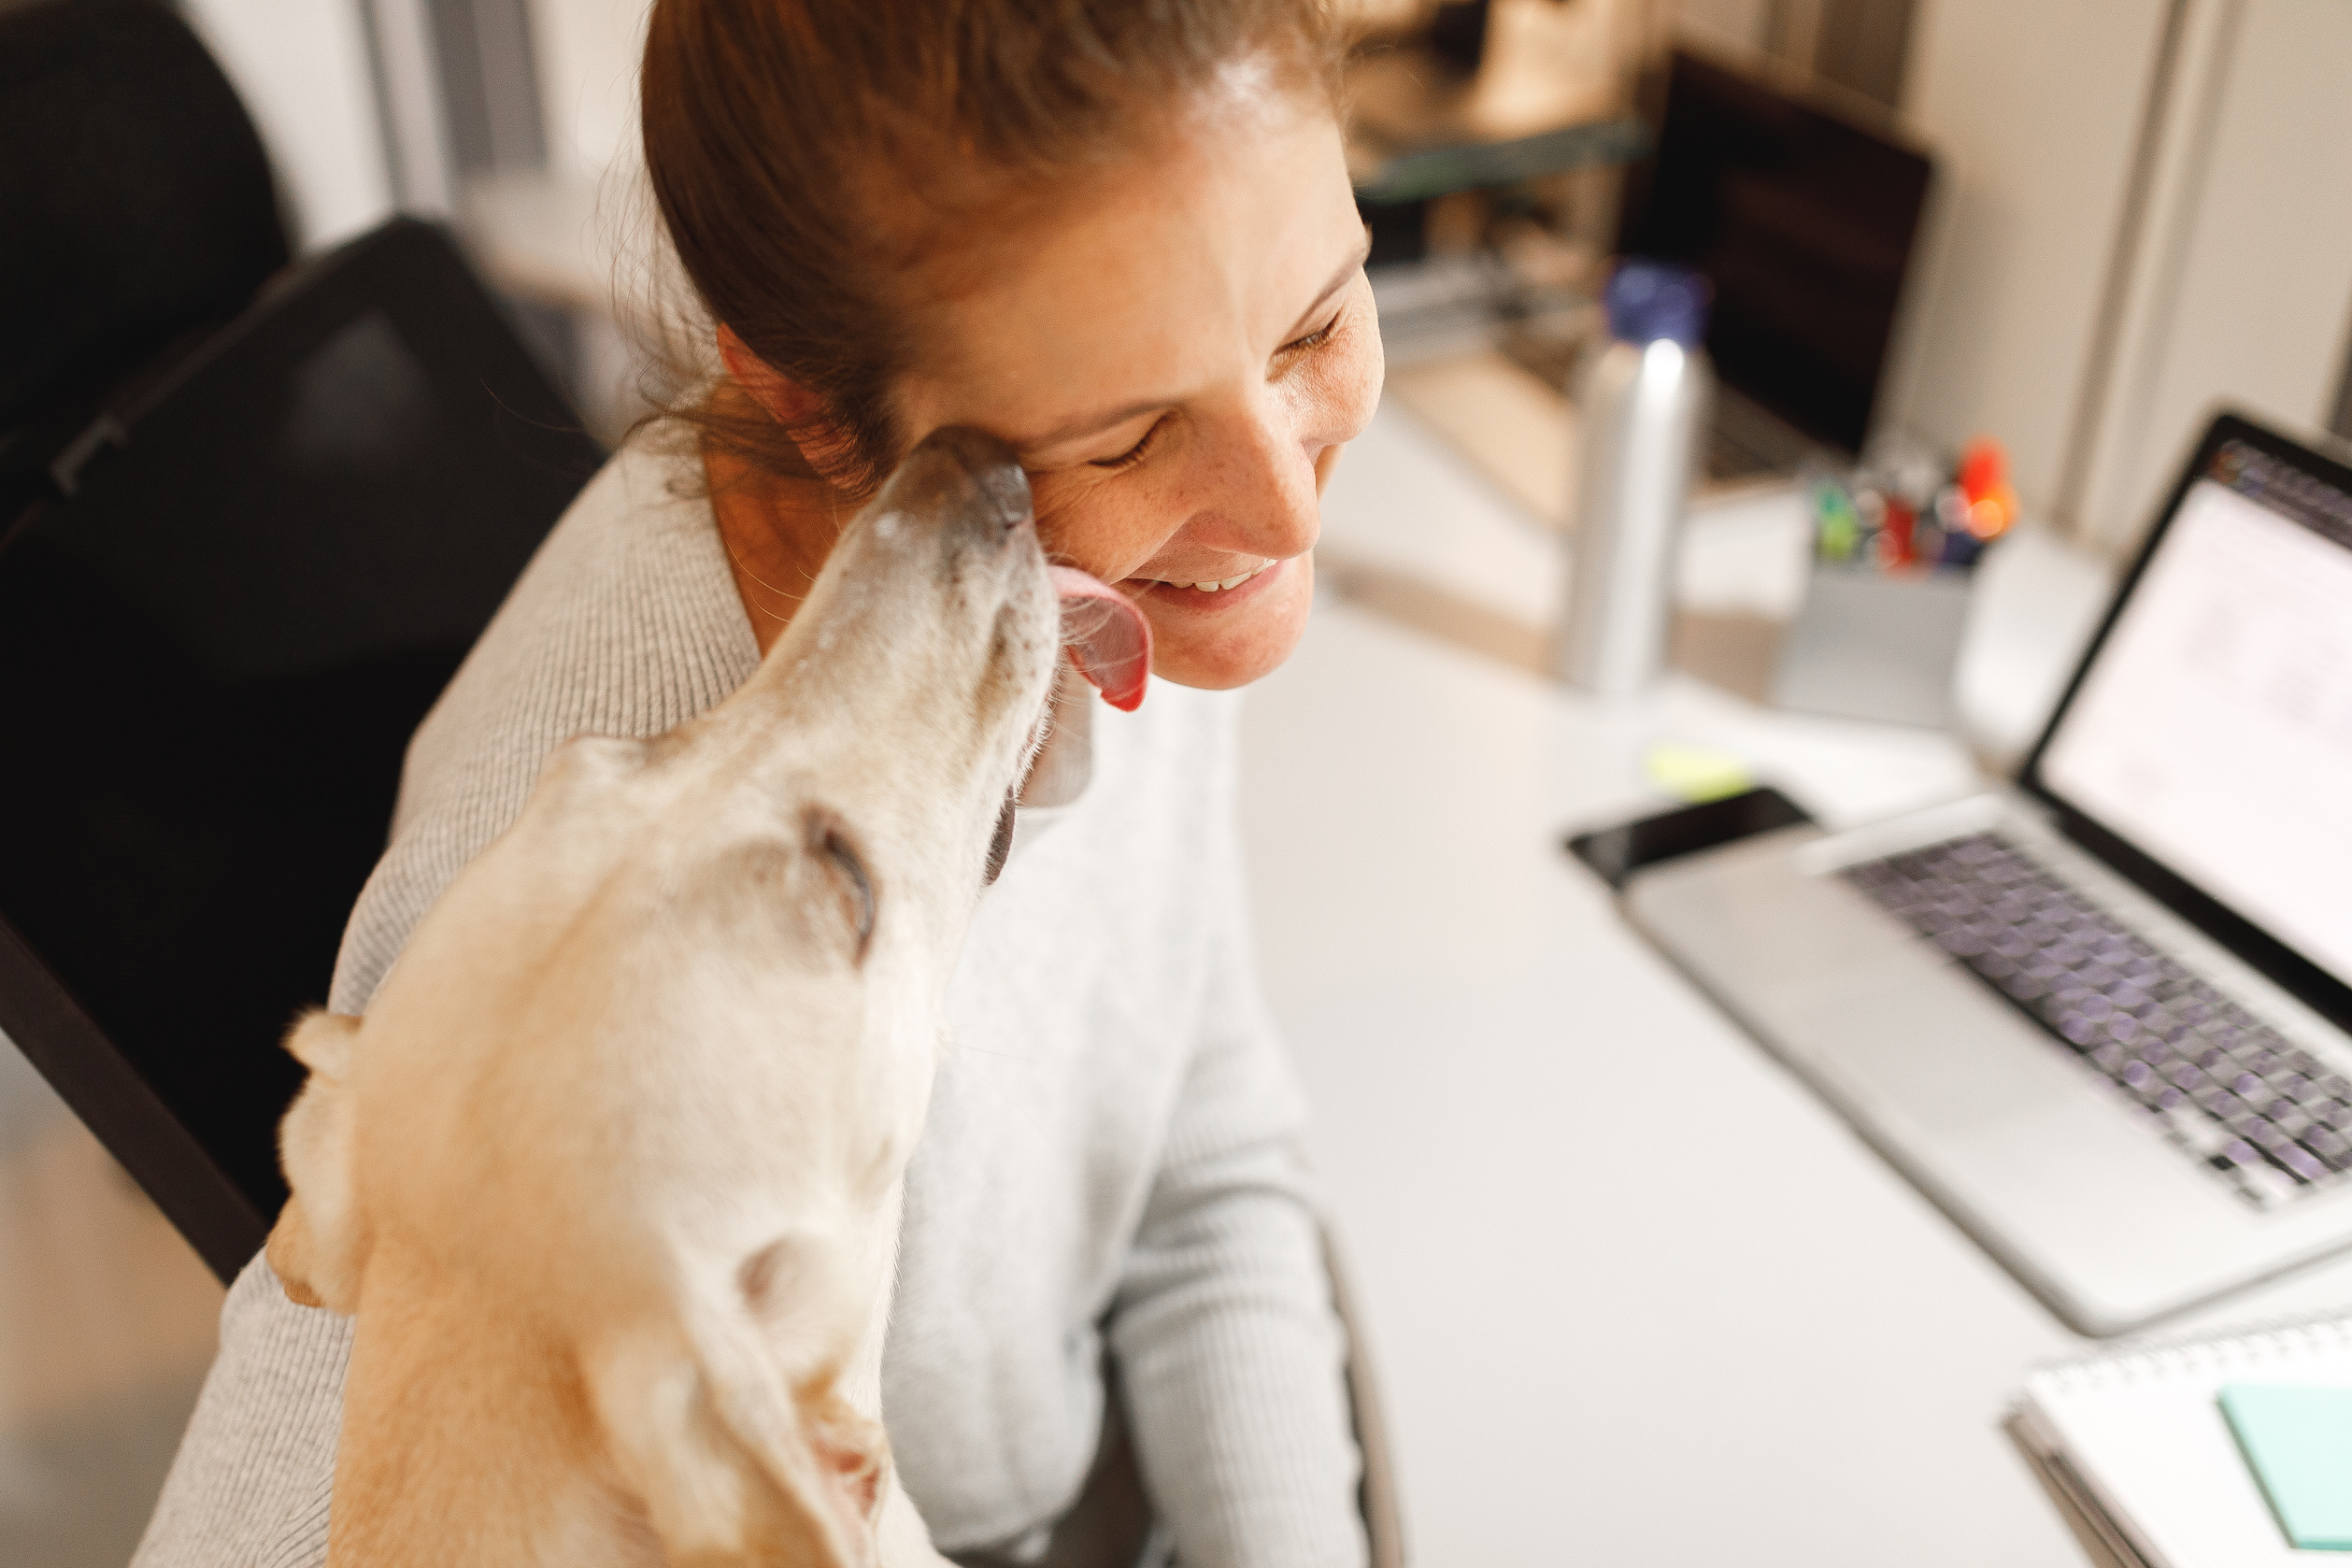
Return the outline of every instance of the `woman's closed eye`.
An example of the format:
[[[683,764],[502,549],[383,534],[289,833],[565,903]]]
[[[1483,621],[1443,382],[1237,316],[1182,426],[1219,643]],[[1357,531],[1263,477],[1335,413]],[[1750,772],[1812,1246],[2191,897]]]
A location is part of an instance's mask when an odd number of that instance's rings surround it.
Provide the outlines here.
[[[1333,314],[1322,326],[1304,335],[1282,345],[1276,353],[1284,355],[1319,348],[1328,342],[1334,333],[1345,311],[1343,307]]]
[[[1102,469],[1111,470],[1123,469],[1140,462],[1153,443],[1167,421],[1167,417],[1163,415],[1154,421],[1136,443],[1126,451],[1107,459],[1090,460],[1090,465]]]
[[[1089,460],[1089,465],[1100,469],[1115,471],[1130,467],[1141,462],[1167,424],[1168,417],[1163,415],[1152,423],[1133,446],[1114,457]],[[1318,349],[1331,341],[1346,313],[1345,305],[1335,309],[1321,326],[1307,334],[1282,345],[1276,352],[1277,359]]]

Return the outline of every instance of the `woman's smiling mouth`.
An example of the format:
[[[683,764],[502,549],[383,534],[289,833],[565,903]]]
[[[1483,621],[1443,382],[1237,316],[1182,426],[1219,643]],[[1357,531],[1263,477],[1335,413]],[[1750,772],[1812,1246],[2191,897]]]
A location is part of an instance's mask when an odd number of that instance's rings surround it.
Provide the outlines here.
[[[1240,588],[1279,563],[1276,560],[1268,559],[1240,574],[1215,580],[1180,580],[1140,576],[1128,580],[1144,586],[1201,592],[1229,592]]]
[[[1250,570],[1220,579],[1177,581],[1155,577],[1138,576],[1128,578],[1119,586],[1140,603],[1159,607],[1197,612],[1222,612],[1255,600],[1267,586],[1285,577],[1283,568],[1292,563],[1292,558],[1269,559]]]

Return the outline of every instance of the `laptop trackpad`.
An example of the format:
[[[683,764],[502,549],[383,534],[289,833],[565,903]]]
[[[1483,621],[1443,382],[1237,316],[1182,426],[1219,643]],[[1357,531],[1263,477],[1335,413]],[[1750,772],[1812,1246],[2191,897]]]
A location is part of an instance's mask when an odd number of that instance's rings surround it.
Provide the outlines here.
[[[2031,1027],[1998,1000],[1981,993],[1974,982],[1946,969],[1928,975],[1903,963],[1897,974],[1857,976],[1818,993],[1803,1011],[1813,1014],[1801,1028],[1819,1042],[1824,1067],[1852,1094],[1930,1131],[1960,1132],[2081,1089],[2038,1043],[2017,1037]]]

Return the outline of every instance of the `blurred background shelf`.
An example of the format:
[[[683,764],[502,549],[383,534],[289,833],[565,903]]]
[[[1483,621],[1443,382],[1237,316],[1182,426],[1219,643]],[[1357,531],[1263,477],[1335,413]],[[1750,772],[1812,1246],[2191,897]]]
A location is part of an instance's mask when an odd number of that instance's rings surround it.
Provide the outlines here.
[[[1637,119],[1616,118],[1567,125],[1518,137],[1481,143],[1452,143],[1394,152],[1374,164],[1354,181],[1359,200],[1368,205],[1392,205],[1418,201],[1465,191],[1506,187],[1589,166],[1620,164],[1639,156],[1649,147],[1646,133]]]

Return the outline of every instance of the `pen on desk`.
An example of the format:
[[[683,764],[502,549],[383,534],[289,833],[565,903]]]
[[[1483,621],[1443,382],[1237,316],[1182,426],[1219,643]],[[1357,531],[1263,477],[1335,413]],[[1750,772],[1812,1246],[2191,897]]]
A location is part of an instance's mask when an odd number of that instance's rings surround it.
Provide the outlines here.
[[[2003,448],[1989,436],[1970,442],[1955,464],[1923,463],[1914,460],[1866,464],[1849,473],[1816,478],[1811,485],[1816,555],[1823,563],[1892,574],[1974,569],[1987,546],[2013,528],[2019,509]]]

